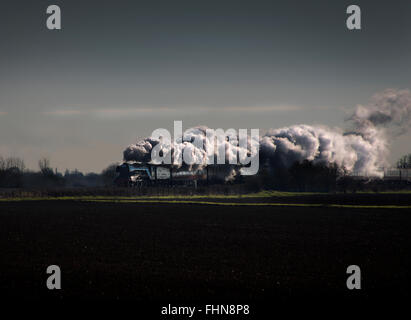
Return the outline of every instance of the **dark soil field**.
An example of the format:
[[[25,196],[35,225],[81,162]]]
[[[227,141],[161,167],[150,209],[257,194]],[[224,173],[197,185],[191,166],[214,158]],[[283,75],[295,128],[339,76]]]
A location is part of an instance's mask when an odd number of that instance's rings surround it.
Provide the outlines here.
[[[44,201],[0,202],[0,288],[2,296],[9,298],[42,299],[134,299],[142,301],[191,302],[233,301],[247,303],[262,301],[288,301],[305,297],[312,299],[358,299],[364,301],[392,296],[409,297],[409,281],[411,274],[411,209],[385,209],[310,207],[230,206],[192,204],[148,203],[105,203],[62,200],[56,201]],[[48,290],[46,286],[46,267],[53,264],[60,266],[62,273],[62,290]],[[353,291],[346,288],[346,268],[352,264],[360,266],[362,274],[362,289]]]

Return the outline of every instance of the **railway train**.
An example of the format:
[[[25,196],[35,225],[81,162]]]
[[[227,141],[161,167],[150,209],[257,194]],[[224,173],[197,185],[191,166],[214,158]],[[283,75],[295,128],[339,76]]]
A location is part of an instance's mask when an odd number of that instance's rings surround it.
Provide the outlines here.
[[[159,165],[147,163],[136,163],[125,162],[115,168],[118,175],[114,181],[114,185],[122,187],[134,187],[156,185],[165,185],[169,186],[176,185],[197,186],[198,184],[203,185],[214,183],[238,182],[242,180],[242,176],[238,174],[232,175],[235,179],[228,179],[230,172],[234,172],[239,170],[241,166],[235,165],[209,165],[200,169],[176,168],[163,164]],[[380,177],[383,181],[400,182],[411,182],[411,169],[381,168],[382,177]],[[363,172],[353,172],[346,175],[356,180],[362,180],[366,181],[374,178]]]
[[[114,181],[115,186],[128,187],[133,187],[153,185],[190,185],[197,186],[197,184],[207,184],[210,182],[225,182],[227,179],[227,170],[238,170],[238,166],[232,165],[229,169],[225,164],[224,166],[214,165],[204,167],[200,169],[174,168],[167,165],[160,165],[145,163],[133,163],[125,162],[117,167],[116,171],[118,174]]]
[[[382,180],[391,181],[410,181],[411,183],[411,169],[403,168],[382,168],[380,169],[381,175],[380,179],[381,178]],[[368,174],[369,173],[363,172],[353,172],[349,174],[348,175],[348,176],[353,178],[360,179],[368,179],[373,177]]]

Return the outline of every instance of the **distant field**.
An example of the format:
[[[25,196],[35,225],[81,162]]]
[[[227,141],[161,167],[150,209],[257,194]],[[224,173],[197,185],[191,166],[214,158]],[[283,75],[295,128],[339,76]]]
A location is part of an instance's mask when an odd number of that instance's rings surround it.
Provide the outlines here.
[[[353,194],[335,193],[301,193],[270,191],[238,195],[180,195],[158,196],[109,196],[87,195],[66,196],[16,197],[0,198],[0,202],[39,201],[72,201],[95,202],[135,203],[144,204],[156,203],[171,204],[186,204],[236,206],[282,206],[315,207],[362,208],[367,208],[372,209],[381,208],[390,209],[394,208],[401,209],[411,209],[411,192],[357,193]]]
[[[110,199],[94,197],[80,200],[4,201],[0,202],[0,290],[6,297],[76,299],[136,299],[142,301],[281,301],[301,297],[354,297],[366,300],[386,294],[408,296],[411,265],[411,211],[403,208],[359,208],[312,206],[294,204],[287,206],[283,204],[231,205],[232,198],[228,198],[228,205],[207,205],[191,202],[183,203],[154,203],[152,198],[149,203],[135,203],[144,199]],[[363,291],[352,293],[346,289],[346,267],[352,264],[360,265],[363,275]],[[63,271],[61,291],[48,291],[45,286],[46,266],[58,264]],[[265,197],[255,197],[259,201]]]
[[[16,192],[21,194],[20,196],[16,196],[4,194],[0,199],[0,200],[21,199],[44,199],[48,198],[53,199],[57,198],[69,200],[78,199],[101,198],[107,198],[114,197],[122,199],[143,198],[168,199],[185,199],[222,198],[226,199],[257,198],[293,197],[326,196],[331,196],[335,195],[340,196],[349,195],[353,196],[360,195],[367,195],[373,197],[383,195],[407,195],[411,196],[411,190],[388,191],[378,192],[371,192],[361,191],[354,193],[332,193],[310,192],[292,192],[269,190],[251,193],[239,194],[207,193],[209,194],[189,194],[188,191],[193,191],[192,189],[186,190],[188,192],[181,194],[163,195],[121,195],[122,189],[115,189],[120,195],[98,195],[102,191],[91,189],[91,190],[87,189],[79,189],[78,191],[69,189],[68,191],[60,190],[60,193],[75,193],[75,195],[51,196],[32,196],[36,193],[32,191],[17,190]],[[124,189],[123,194],[128,194],[126,192],[134,189]],[[112,189],[101,189],[108,192]],[[97,194],[88,194],[93,192]],[[55,193],[59,192],[51,190]]]

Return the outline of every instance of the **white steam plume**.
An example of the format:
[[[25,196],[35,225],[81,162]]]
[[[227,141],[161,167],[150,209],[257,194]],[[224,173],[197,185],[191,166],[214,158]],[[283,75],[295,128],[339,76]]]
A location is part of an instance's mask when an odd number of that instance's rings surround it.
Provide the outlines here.
[[[317,164],[327,165],[332,163],[337,164],[340,168],[344,168],[349,172],[359,172],[371,175],[379,175],[380,167],[385,164],[385,156],[386,150],[385,141],[378,130],[368,132],[367,136],[357,133],[344,134],[338,129],[333,130],[326,127],[317,127],[305,125],[296,125],[294,126],[278,129],[272,129],[260,140],[260,156],[262,160],[272,168],[286,168],[297,162],[301,162],[304,160],[310,160]]]
[[[171,153],[174,168],[184,167],[192,170],[204,168],[207,164],[207,160],[210,154],[207,154],[207,149],[203,146],[212,145],[214,140],[214,148],[211,152],[214,163],[218,163],[221,155],[225,157],[223,161],[224,166],[219,165],[219,174],[224,176],[226,181],[231,180],[237,175],[240,168],[230,163],[230,159],[236,159],[235,164],[239,163],[238,158],[241,152],[249,156],[252,146],[249,135],[246,140],[247,149],[241,147],[239,141],[239,136],[235,131],[227,130],[225,133],[227,134],[226,139],[217,143],[217,133],[215,130],[213,135],[209,136],[206,131],[208,128],[204,126],[198,126],[196,127],[187,129],[184,133],[184,137],[180,137],[167,148],[162,149],[162,153]],[[124,161],[133,161],[146,163],[150,162],[155,163],[151,158],[151,151],[161,140],[150,137],[141,140],[136,143],[129,146],[123,151]],[[176,164],[173,159],[182,159],[184,154],[184,160]],[[186,163],[188,159],[191,163]]]
[[[382,127],[387,128],[390,134],[398,135],[406,133],[409,129],[411,125],[411,92],[408,90],[387,89],[376,94],[372,98],[371,103],[365,106],[359,105],[349,120],[353,122],[356,129],[361,130],[373,127]]]
[[[387,165],[386,157],[388,152],[386,136],[403,134],[410,128],[411,120],[411,94],[409,90],[387,89],[373,96],[370,103],[366,105],[359,105],[348,120],[350,124],[350,130],[345,132],[338,128],[332,129],[325,126],[296,125],[277,129],[270,129],[260,140],[260,159],[262,163],[272,168],[286,168],[298,161],[309,160],[319,164],[337,164],[340,168],[344,167],[349,172],[357,172],[361,174],[376,175],[381,175],[381,167]],[[179,141],[173,145],[171,152],[177,155],[187,149],[192,153],[193,157],[202,157],[203,161],[200,167],[206,164],[205,150],[200,150],[189,141],[200,135],[204,142],[208,142],[205,133],[206,127],[195,127],[186,131],[184,141]],[[128,161],[149,162],[152,149],[159,141],[150,138],[146,138],[130,146],[124,151],[124,160]],[[224,147],[227,153],[229,149],[226,144]],[[231,148],[234,153],[239,150]],[[233,170],[227,170],[231,175]]]

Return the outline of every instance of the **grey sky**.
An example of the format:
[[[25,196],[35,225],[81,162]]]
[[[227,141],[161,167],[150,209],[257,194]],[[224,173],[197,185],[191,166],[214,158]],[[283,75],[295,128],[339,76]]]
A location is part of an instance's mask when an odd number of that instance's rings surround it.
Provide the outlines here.
[[[345,28],[346,8],[352,1],[116,1],[3,1],[0,12],[0,155],[22,156],[30,168],[35,168],[40,156],[49,156],[53,165],[61,170],[68,168],[89,171],[99,171],[113,161],[121,161],[123,149],[129,144],[161,127],[172,129],[174,120],[182,120],[185,128],[200,124],[215,128],[260,128],[262,133],[267,129],[302,123],[344,127],[344,120],[357,104],[365,104],[373,94],[386,88],[411,88],[411,1],[355,1],[362,9],[363,30],[351,32]],[[46,7],[52,4],[60,5],[62,12],[62,31],[46,30]],[[411,151],[410,134],[396,139],[392,145],[392,159]]]

